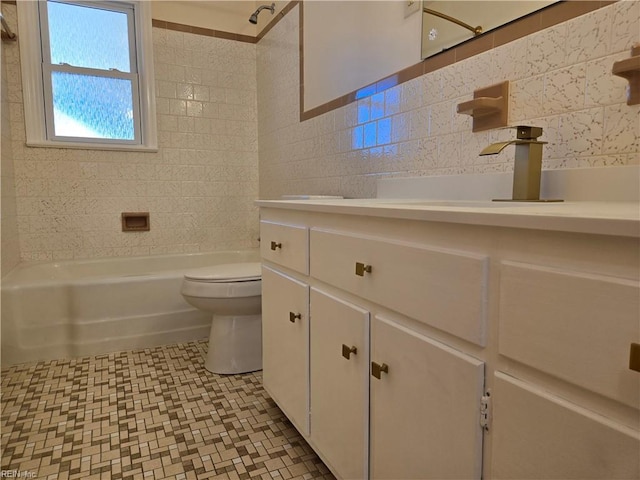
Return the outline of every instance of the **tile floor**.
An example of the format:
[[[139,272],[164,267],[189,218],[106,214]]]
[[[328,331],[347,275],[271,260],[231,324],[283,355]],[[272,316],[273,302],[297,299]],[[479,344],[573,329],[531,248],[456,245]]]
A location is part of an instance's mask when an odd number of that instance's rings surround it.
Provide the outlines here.
[[[21,478],[56,479],[150,479],[330,479],[334,478],[262,388],[261,372],[229,376],[211,374],[204,369],[202,355],[206,350],[206,342],[193,342],[142,350],[68,360],[19,365],[2,370],[1,415],[1,469]]]

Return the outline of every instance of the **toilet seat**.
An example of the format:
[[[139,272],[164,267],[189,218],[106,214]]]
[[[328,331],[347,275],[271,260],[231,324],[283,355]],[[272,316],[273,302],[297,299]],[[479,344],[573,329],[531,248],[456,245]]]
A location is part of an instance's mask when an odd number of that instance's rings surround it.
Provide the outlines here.
[[[246,263],[224,264],[190,270],[185,273],[181,291],[183,295],[202,298],[233,298],[261,296],[261,264],[257,262],[248,262]]]
[[[184,276],[187,280],[200,282],[213,283],[226,283],[239,282],[256,281],[261,279],[261,264],[258,262],[247,262],[245,263],[237,263],[216,265],[190,270],[186,272]]]

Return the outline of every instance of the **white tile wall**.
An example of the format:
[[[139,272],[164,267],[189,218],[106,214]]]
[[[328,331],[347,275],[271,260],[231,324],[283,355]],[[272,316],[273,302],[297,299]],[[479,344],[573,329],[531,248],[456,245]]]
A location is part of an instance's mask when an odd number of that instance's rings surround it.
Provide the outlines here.
[[[609,73],[614,61],[628,56],[631,44],[640,40],[640,2],[623,1],[416,79],[308,121],[299,122],[299,59],[298,6],[284,18],[256,45],[154,28],[154,48],[160,152],[156,153],[110,152],[25,147],[18,44],[3,43],[2,142],[2,268],[5,272],[20,259],[33,260],[200,251],[255,246],[258,234],[257,213],[252,201],[258,196],[258,167],[260,197],[275,198],[282,194],[317,193],[362,197],[375,196],[375,181],[382,176],[397,176],[476,173],[511,170],[513,152],[509,148],[494,158],[476,155],[487,143],[512,137],[512,132],[501,130],[472,134],[470,117],[455,114],[456,103],[472,98],[473,89],[507,79],[511,81],[511,124],[534,124],[545,128],[545,168],[637,164],[640,160],[640,108],[625,105],[626,81]],[[120,230],[121,211],[151,211],[151,232],[123,234]],[[3,13],[17,28],[15,5],[2,5]]]
[[[6,55],[11,119],[12,153],[15,164],[16,202],[21,258],[27,260],[139,255],[237,249],[257,246],[258,231],[257,210],[253,205],[258,193],[256,45],[154,28],[154,51],[160,150],[156,153],[94,151],[24,147],[25,139],[18,48]],[[120,217],[122,211],[150,211],[150,232],[122,233]],[[3,4],[3,11],[15,13],[15,6]]]
[[[545,131],[544,169],[635,164],[640,163],[640,106],[627,106],[625,102],[626,81],[611,74],[612,62],[629,56],[631,45],[640,41],[640,1],[622,1],[392,88],[381,95],[365,99],[304,122],[299,122],[299,43],[297,7],[260,41],[257,56],[260,162],[260,197],[275,198],[283,194],[338,194],[353,197],[375,197],[375,180],[383,176],[439,175],[507,171],[512,169],[513,149],[507,148],[498,156],[478,157],[479,151],[491,142],[511,138],[514,133],[505,129],[471,134],[471,117],[455,114],[456,103],[472,98],[473,89],[506,80],[511,82],[510,123],[542,126]]]
[[[1,149],[0,154],[1,158],[0,171],[0,215],[2,222],[0,228],[1,243],[0,248],[1,261],[0,266],[0,275],[4,276],[20,261],[19,248],[19,243],[16,202],[14,164],[11,146],[12,142],[10,123],[7,66],[7,56],[12,57],[12,50],[18,49],[15,43],[3,41],[0,53],[1,75],[1,116],[0,121]],[[9,25],[15,25],[15,11],[11,12],[6,11],[3,4],[3,13]]]

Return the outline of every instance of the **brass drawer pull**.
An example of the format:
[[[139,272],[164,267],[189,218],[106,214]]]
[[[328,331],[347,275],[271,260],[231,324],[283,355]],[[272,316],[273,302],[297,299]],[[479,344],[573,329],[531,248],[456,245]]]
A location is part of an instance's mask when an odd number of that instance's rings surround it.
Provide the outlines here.
[[[282,248],[282,243],[278,243],[274,241],[271,241],[270,246],[271,250],[275,251],[276,249],[281,248]]]
[[[629,369],[634,370],[632,371],[640,372],[640,344],[636,343],[631,343],[630,349],[629,362]]]
[[[378,379],[381,379],[381,373],[385,373],[388,374],[389,370],[389,369],[388,365],[384,363],[380,365],[375,362],[371,362],[371,372],[374,377]]]
[[[356,262],[355,269],[355,274],[359,276],[364,276],[364,273],[371,273],[372,269],[372,265],[365,265],[364,263]]]
[[[297,319],[301,319],[301,315],[300,313],[296,314],[293,312],[289,312],[289,321],[293,323],[295,323],[296,318]]]
[[[352,354],[356,355],[357,353],[357,347],[353,346],[350,347],[344,344],[342,344],[342,356],[347,359],[350,359],[350,355]]]

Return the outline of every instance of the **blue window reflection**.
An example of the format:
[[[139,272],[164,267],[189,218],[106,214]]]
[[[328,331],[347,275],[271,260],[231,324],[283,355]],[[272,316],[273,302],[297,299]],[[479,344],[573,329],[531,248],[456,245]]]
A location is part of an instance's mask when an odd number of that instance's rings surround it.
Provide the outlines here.
[[[371,119],[374,120],[380,118],[384,116],[384,93],[381,92],[371,97]]]
[[[363,134],[363,126],[358,126],[353,129],[352,136],[352,149],[361,149],[364,147]]]
[[[357,92],[357,125],[352,131],[352,149],[368,149],[370,159],[377,156],[394,157],[398,155],[398,146],[392,143],[392,115],[399,113],[401,96],[399,89],[393,88],[397,83],[397,78],[392,78],[384,85],[369,86]],[[379,86],[382,91],[375,92]]]
[[[370,120],[370,104],[367,100],[367,102],[358,102],[357,108],[358,124],[362,124]]]
[[[376,122],[371,122],[364,125],[364,147],[366,148],[375,146],[377,141],[376,136]]]
[[[391,124],[392,126],[391,118],[386,118],[378,121],[377,134],[377,144],[380,145],[387,144],[391,142]]]
[[[355,97],[356,99],[360,99],[365,98],[372,95],[376,93],[376,85],[372,84],[357,91]]]

